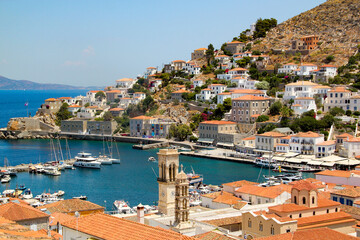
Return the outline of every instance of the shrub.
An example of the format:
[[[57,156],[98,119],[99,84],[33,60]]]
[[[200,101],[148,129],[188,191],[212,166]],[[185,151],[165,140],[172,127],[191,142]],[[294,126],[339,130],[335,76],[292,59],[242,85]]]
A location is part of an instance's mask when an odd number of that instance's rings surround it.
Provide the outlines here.
[[[269,120],[269,116],[265,115],[260,115],[256,120],[256,122],[264,122]]]

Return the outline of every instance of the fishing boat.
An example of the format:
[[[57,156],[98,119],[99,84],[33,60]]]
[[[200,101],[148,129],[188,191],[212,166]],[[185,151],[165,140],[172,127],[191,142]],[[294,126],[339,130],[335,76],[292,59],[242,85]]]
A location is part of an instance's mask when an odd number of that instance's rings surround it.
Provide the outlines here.
[[[25,190],[22,195],[22,198],[26,199],[30,199],[33,198],[33,195],[30,189],[31,188],[29,188]]]
[[[9,183],[11,179],[12,178],[8,175],[4,175],[1,179],[1,183]]]
[[[61,175],[61,173],[58,169],[57,166],[48,166],[44,168],[44,172],[46,175],[57,176]]]
[[[203,176],[200,174],[195,173],[194,169],[191,166],[192,171],[193,172],[189,173],[186,174],[190,185],[200,185],[203,181]]]
[[[148,158],[148,161],[152,162],[156,162],[156,158],[155,158],[151,156],[151,157]]]
[[[73,165],[73,166],[78,167],[87,168],[100,169],[101,167],[101,163],[97,161],[97,159],[93,157],[92,157],[91,153],[87,153],[81,152],[82,153],[78,153],[78,154],[75,158],[76,160]]]
[[[123,200],[117,200],[115,201],[114,201],[113,205],[116,210],[121,214],[128,214],[135,213],[135,211]]]
[[[256,163],[254,164],[260,167],[267,167],[265,168],[270,167],[275,168],[279,166],[276,162],[270,159],[262,157],[257,157],[259,158],[256,158],[254,163]]]

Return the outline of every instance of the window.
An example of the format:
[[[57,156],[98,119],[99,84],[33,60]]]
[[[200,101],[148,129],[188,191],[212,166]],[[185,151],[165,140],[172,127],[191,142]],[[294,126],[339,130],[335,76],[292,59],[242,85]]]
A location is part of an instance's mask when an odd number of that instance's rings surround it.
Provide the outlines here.
[[[329,209],[328,208],[326,212],[329,213]]]
[[[338,198],[334,196],[333,195],[333,199],[332,197],[333,201],[338,201]]]
[[[315,204],[315,197],[313,195],[312,200],[312,204]]]
[[[248,223],[248,227],[251,228],[252,227],[252,223],[249,217]]]
[[[288,216],[291,218],[292,218],[292,215]]]
[[[275,235],[274,230],[274,228],[272,224],[271,226],[271,235]]]
[[[317,212],[313,211],[313,215],[317,214],[315,213]]]
[[[290,229],[288,229],[287,228],[286,233],[289,233],[290,231]]]
[[[299,218],[303,217],[302,216],[301,212],[299,215]]]
[[[346,205],[352,206],[353,205],[353,201],[349,199],[346,200]]]
[[[306,204],[306,198],[304,196],[302,199],[303,204]]]
[[[263,225],[261,221],[260,220],[259,227],[259,231],[263,231]]]
[[[294,203],[297,204],[297,198],[298,197],[294,196]]]
[[[338,212],[338,208],[335,208],[335,212]]]

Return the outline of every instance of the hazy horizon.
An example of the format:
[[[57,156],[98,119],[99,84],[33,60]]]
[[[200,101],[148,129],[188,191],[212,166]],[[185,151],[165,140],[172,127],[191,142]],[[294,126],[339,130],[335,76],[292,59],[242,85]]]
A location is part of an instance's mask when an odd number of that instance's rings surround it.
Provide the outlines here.
[[[71,1],[51,1],[41,0],[30,1],[21,0],[17,1],[0,1],[0,27],[3,33],[0,46],[0,75],[15,80],[28,80],[40,83],[52,83],[79,86],[100,86],[114,84],[116,79],[136,76],[144,73],[145,69],[151,66],[160,68],[165,64],[177,59],[189,60],[191,52],[195,49],[213,44],[215,48],[219,48],[223,42],[230,41],[242,31],[246,29],[259,18],[276,18],[279,23],[326,1],[324,0],[305,0],[301,2],[293,0],[279,0],[275,1],[261,0],[253,1],[235,0],[224,3],[217,1],[183,1],[179,2],[171,1],[135,1],[127,2],[110,0],[106,1],[85,0]]]

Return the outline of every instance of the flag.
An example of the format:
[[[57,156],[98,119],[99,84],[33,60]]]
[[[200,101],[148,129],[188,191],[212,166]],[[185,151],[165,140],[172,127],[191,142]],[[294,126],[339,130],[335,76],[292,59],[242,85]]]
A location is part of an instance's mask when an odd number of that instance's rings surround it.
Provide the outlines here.
[[[24,106],[28,106],[28,102],[27,101],[24,105]]]

